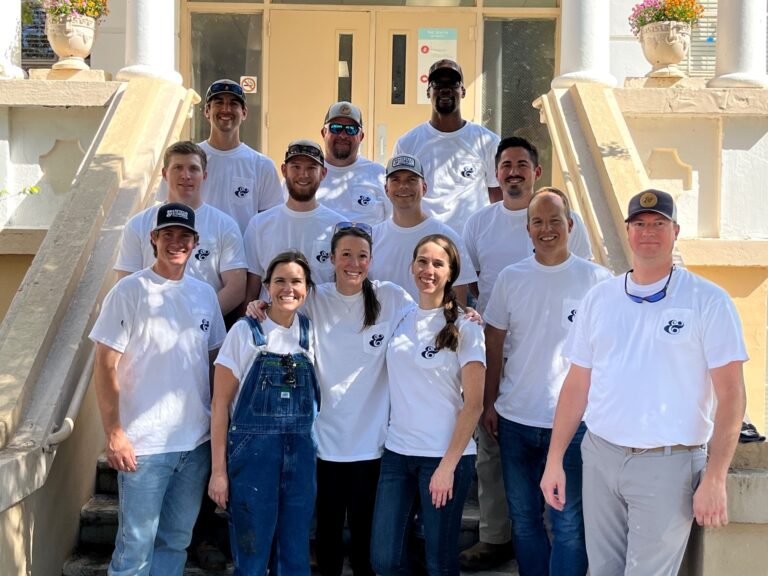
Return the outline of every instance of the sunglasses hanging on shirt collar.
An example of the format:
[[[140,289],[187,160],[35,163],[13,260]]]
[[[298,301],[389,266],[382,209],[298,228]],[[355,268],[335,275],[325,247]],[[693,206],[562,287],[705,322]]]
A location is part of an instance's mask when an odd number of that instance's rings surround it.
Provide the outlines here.
[[[675,265],[672,265],[669,275],[662,289],[655,293],[645,297],[643,297],[629,293],[628,288],[628,275],[634,271],[631,268],[625,275],[625,279],[624,283],[625,293],[629,299],[636,303],[641,304],[644,302],[655,303],[660,301],[665,298],[671,279],[673,273],[675,269]]]

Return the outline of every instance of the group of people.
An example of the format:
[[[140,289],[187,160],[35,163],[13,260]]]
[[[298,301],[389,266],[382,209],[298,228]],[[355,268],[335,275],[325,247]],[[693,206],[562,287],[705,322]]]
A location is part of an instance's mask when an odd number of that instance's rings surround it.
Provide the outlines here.
[[[460,117],[464,75],[456,61],[439,60],[428,71],[431,118],[399,139],[386,168],[358,156],[364,134],[361,110],[347,101],[329,107],[321,131],[324,147],[308,139],[289,143],[282,166],[282,189],[272,162],[240,141],[238,131],[248,112],[245,94],[236,82],[219,79],[205,93],[205,114],[212,128],[205,143],[177,142],[165,150],[160,203],[134,216],[125,227],[115,268],[120,279],[107,296],[91,335],[97,346],[94,376],[110,465],[118,470],[119,528],[109,574],[182,574],[195,523],[202,537],[216,504],[227,512],[236,574],[310,574],[309,539],[314,529],[318,567],[322,576],[340,576],[344,565],[344,524],[350,531],[349,559],[355,576],[410,574],[414,540],[423,539],[426,572],[435,575],[489,567],[507,559],[512,541],[521,575],[677,574],[693,518],[710,527],[727,523],[725,477],[745,408],[741,365],[747,359],[738,316],[726,292],[672,263],[672,249],[679,230],[673,197],[655,189],[635,194],[627,209],[627,230],[633,269],[617,278],[593,261],[588,231],[563,192],[550,186],[533,191],[541,172],[536,146],[520,137],[502,138]],[[481,514],[479,543],[459,554],[458,544],[464,500],[477,473]],[[547,502],[552,540],[543,521]]]

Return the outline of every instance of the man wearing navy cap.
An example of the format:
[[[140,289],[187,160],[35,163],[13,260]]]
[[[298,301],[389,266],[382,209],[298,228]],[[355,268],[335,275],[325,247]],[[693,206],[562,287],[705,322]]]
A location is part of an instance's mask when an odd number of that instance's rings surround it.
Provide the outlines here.
[[[181,203],[169,203],[159,207],[150,239],[157,258],[150,266],[119,280],[104,300],[102,309],[89,337],[96,343],[94,383],[106,438],[105,453],[110,466],[118,470],[119,504],[119,524],[109,574],[183,574],[188,546],[210,468],[210,363],[226,334],[215,290],[208,284],[184,273],[198,240],[194,210]]]
[[[410,130],[395,143],[393,155],[410,154],[420,159],[429,191],[424,198],[424,207],[427,213],[448,225],[461,236],[467,218],[479,209],[502,198],[500,189],[495,174],[495,163],[494,159],[499,137],[484,127],[462,119],[460,104],[466,93],[461,67],[454,60],[444,59],[434,63],[429,69],[427,93],[433,106],[430,120]]]
[[[238,83],[228,79],[221,79],[213,83],[206,92],[204,114],[210,125],[209,138],[200,144],[208,156],[208,177],[202,189],[204,201],[229,215],[237,222],[242,233],[253,215],[281,203],[282,196],[275,166],[271,159],[255,150],[240,140],[240,125],[247,119],[248,111],[245,93]]]
[[[726,474],[737,442],[746,403],[742,367],[747,358],[739,317],[729,296],[721,288],[673,263],[672,251],[680,229],[674,200],[667,192],[647,189],[630,199],[626,222],[633,269],[596,286],[585,296],[563,352],[572,364],[559,397],[547,462],[541,485],[547,503],[557,510],[564,509],[567,477],[563,470],[563,455],[583,416],[588,429],[581,447],[583,462],[583,505],[588,559],[591,576],[622,574],[674,575],[678,572],[694,517],[701,526],[718,527],[727,524]]]

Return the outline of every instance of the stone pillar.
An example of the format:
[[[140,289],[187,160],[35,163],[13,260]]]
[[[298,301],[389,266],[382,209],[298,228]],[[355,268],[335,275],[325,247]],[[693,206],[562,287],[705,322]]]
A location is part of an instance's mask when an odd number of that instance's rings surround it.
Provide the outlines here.
[[[0,79],[24,78],[24,74],[20,66],[21,60],[21,45],[20,41],[21,21],[21,0],[12,0],[4,3],[2,17],[0,17]]]
[[[719,0],[717,17],[716,76],[708,82],[708,87],[715,88],[742,87],[765,88],[768,84],[765,72],[766,60],[766,4],[757,0]]]
[[[551,88],[566,88],[577,82],[596,83],[611,86],[616,85],[616,79],[609,73],[609,41],[610,27],[609,18],[610,4],[609,0],[562,0],[561,19],[561,36],[560,59],[561,74],[552,81]]]
[[[174,0],[127,0],[126,17],[126,66],[117,73],[117,80],[126,81],[136,77],[147,77],[162,78],[181,84],[183,78],[175,69],[175,52],[176,32],[174,12]]]

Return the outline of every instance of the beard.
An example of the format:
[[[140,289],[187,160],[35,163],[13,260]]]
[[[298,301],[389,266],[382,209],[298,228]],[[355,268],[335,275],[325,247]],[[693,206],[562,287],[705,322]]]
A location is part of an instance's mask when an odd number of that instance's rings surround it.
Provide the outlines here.
[[[453,97],[445,99],[438,97],[435,101],[434,109],[440,114],[446,115],[452,113],[456,110],[457,106],[457,100]]]
[[[286,178],[286,187],[290,198],[298,202],[308,202],[314,198],[319,187],[319,182],[304,186],[296,186]]]
[[[332,147],[333,157],[339,160],[345,160],[349,158],[352,154],[352,147],[351,143],[336,142]]]

